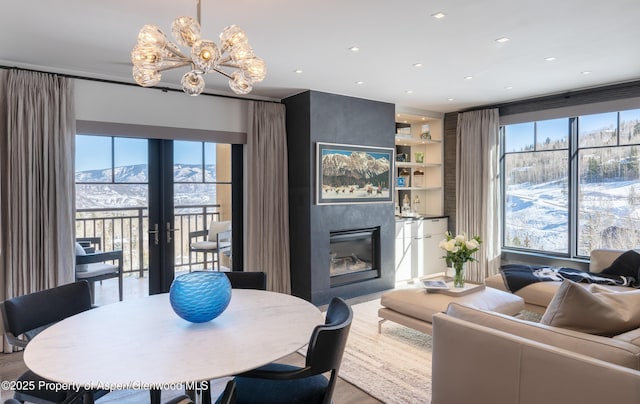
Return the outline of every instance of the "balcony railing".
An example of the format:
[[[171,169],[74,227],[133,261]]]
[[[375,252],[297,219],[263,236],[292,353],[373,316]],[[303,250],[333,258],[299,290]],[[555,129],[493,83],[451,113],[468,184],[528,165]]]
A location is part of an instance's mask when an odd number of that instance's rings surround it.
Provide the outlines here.
[[[76,213],[76,237],[102,237],[102,248],[106,251],[121,249],[124,257],[123,261],[124,273],[135,274],[143,278],[149,266],[148,248],[149,236],[148,209],[143,207],[135,207],[129,208],[112,208],[78,209]],[[219,205],[215,204],[203,205],[175,206],[174,211],[175,266],[177,270],[183,270],[200,269],[204,267],[203,255],[194,253],[189,261],[190,247],[189,232],[207,229],[210,222],[213,218],[220,219]]]

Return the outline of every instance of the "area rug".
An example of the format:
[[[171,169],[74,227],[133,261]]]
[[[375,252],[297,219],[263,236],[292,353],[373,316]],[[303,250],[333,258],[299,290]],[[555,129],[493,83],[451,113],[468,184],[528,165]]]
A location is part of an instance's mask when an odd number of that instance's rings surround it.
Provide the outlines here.
[[[428,335],[389,321],[383,324],[382,333],[378,335],[378,319],[377,312],[380,305],[380,299],[353,305],[354,317],[341,366],[339,376],[381,401],[387,403],[415,403],[428,404],[431,400],[431,368],[432,338]]]

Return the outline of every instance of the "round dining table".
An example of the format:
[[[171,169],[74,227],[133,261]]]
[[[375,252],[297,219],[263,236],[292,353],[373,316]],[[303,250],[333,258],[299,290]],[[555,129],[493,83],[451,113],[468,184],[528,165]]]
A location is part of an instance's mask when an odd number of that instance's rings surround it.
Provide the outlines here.
[[[174,313],[166,293],[105,305],[65,319],[47,328],[30,341],[24,352],[24,361],[29,369],[47,379],[76,388],[113,390],[134,389],[155,390],[170,389],[185,384],[238,374],[277,360],[306,346],[315,326],[323,323],[323,315],[316,306],[300,298],[284,294],[259,290],[233,289],[230,304],[219,317],[204,323],[190,323]]]

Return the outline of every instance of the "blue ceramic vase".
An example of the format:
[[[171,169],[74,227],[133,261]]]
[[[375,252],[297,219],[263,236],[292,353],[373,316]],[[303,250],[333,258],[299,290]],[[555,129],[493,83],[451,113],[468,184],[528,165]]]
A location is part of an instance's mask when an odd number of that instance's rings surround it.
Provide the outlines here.
[[[199,271],[177,276],[172,283],[169,294],[171,306],[178,316],[188,321],[195,323],[201,323],[209,321],[219,316],[227,307],[230,301],[232,292],[232,288],[227,276],[223,272]]]

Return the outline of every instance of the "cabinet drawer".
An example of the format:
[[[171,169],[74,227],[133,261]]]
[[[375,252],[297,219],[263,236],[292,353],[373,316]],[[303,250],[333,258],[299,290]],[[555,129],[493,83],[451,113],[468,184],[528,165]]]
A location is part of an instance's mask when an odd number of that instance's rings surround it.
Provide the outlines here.
[[[448,222],[447,218],[438,218],[436,219],[427,219],[423,220],[422,229],[422,233],[426,235],[426,234],[437,235],[444,237],[444,233],[448,230]]]

